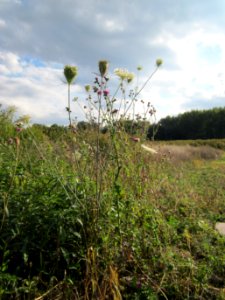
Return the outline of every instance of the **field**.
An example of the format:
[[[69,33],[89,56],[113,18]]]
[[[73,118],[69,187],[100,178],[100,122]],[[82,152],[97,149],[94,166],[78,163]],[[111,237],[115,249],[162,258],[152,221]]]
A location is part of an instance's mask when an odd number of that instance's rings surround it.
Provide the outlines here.
[[[1,132],[0,157],[0,212],[1,216],[0,231],[0,299],[134,299],[225,299],[225,238],[215,230],[215,223],[225,221],[225,159],[224,140],[176,142],[168,143],[143,141],[135,143],[128,135],[121,131],[112,136],[90,130],[45,135],[40,128],[30,127],[20,131],[8,124]],[[153,153],[143,148],[141,144],[156,149],[157,153]]]

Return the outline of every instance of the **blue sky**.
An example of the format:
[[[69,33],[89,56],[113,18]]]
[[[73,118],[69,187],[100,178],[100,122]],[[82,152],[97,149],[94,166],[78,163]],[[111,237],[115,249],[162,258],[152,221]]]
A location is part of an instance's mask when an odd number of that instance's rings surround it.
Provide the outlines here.
[[[100,59],[107,59],[110,63],[110,75],[112,79],[112,90],[115,86],[114,69],[120,67],[135,73],[137,65],[142,65],[143,69],[139,82],[143,82],[154,69],[155,60],[159,57],[163,59],[164,63],[162,67],[150,83],[142,93],[141,97],[152,103],[156,107],[158,119],[167,115],[175,115],[191,109],[206,109],[217,106],[225,106],[225,0],[115,0],[108,1],[102,0],[0,0],[0,102],[4,105],[15,105],[21,114],[29,114],[34,122],[49,124],[55,123],[67,124],[67,117],[65,109],[67,92],[63,76],[63,65],[72,64],[78,66],[79,72],[76,82],[72,89],[73,96],[78,96],[81,102],[85,100],[84,85],[93,82],[93,73],[97,71],[97,64]],[[73,104],[73,117],[83,118],[81,110]]]

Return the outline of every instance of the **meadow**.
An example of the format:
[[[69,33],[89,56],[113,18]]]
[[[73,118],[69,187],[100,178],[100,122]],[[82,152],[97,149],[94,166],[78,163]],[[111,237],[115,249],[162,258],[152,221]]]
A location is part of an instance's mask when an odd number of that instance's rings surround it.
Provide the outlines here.
[[[12,109],[2,110],[0,116],[1,129],[0,150],[0,299],[83,299],[87,300],[122,299],[225,299],[225,238],[215,228],[215,223],[225,221],[225,155],[224,140],[169,142],[150,142],[141,137],[139,142],[135,142],[119,122],[114,123],[115,109],[109,105],[108,130],[100,130],[100,125],[78,130],[72,126],[69,104],[68,106],[69,122],[70,126],[63,131],[44,133],[41,126],[24,126],[25,118],[14,121],[14,113]],[[109,101],[106,91],[103,99],[99,93],[99,113],[101,113],[102,100]],[[157,154],[146,150],[142,145],[156,149]],[[105,75],[104,70],[100,68],[101,81]],[[97,125],[102,122],[100,116]]]

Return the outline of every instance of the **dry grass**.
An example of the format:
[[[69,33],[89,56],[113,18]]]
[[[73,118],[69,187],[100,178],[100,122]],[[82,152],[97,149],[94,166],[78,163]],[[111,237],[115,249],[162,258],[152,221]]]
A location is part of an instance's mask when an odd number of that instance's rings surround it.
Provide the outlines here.
[[[208,160],[217,159],[221,157],[223,153],[223,151],[209,146],[200,146],[196,147],[188,145],[159,145],[161,146],[156,146],[154,147],[159,154],[160,156],[164,156],[170,160],[175,161],[173,162],[186,161],[198,159]]]

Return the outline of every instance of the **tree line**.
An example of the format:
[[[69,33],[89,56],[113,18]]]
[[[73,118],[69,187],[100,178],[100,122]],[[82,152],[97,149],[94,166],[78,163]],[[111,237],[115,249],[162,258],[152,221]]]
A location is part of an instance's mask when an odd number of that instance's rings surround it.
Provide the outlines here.
[[[177,116],[168,116],[162,119],[156,124],[152,124],[149,128],[147,135],[147,139],[164,140],[173,140],[200,139],[204,139],[225,138],[225,107],[221,108],[215,108],[207,110],[193,110],[189,112],[186,112]]]

